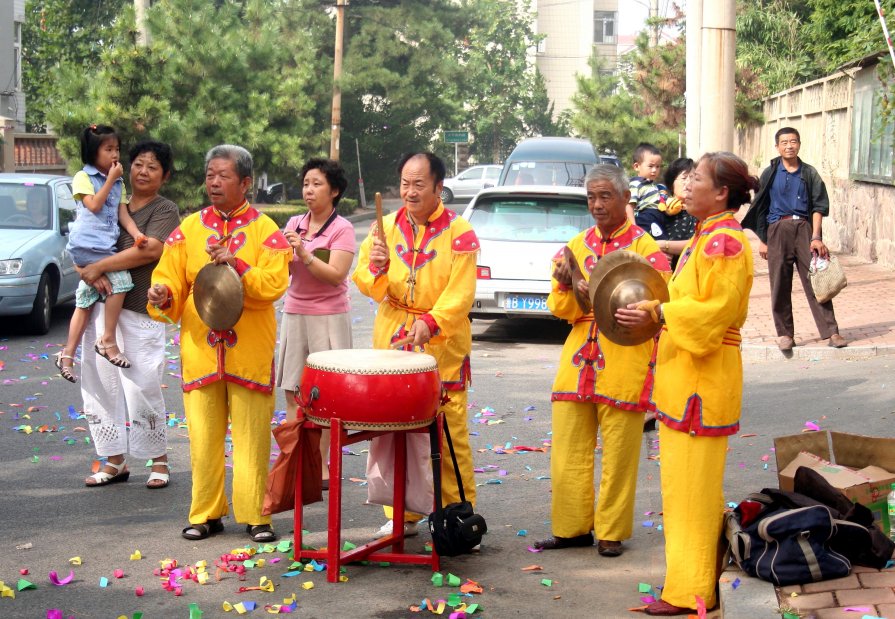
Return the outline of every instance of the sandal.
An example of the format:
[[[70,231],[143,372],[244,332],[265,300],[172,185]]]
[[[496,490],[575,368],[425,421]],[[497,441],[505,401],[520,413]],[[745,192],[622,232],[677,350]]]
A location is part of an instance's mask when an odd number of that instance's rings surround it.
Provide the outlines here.
[[[257,543],[268,543],[276,541],[278,537],[272,528],[270,524],[263,524],[259,525],[246,525],[246,531],[252,540]]]
[[[60,374],[63,378],[72,383],[76,383],[77,380],[72,371],[74,363],[74,359],[72,356],[63,354],[65,350],[60,350],[53,356],[55,366],[60,370]],[[63,365],[62,359],[72,360],[70,365]]]
[[[585,547],[594,545],[594,538],[592,533],[588,533],[569,538],[555,536],[544,540],[534,542],[533,547],[539,550],[547,550],[562,549],[574,547]]]
[[[182,537],[189,540],[200,540],[205,539],[212,535],[223,532],[224,528],[221,518],[209,519],[206,523],[192,524],[182,530]]]
[[[157,462],[153,461],[151,466],[164,466],[168,472],[162,473],[151,471],[146,483],[146,487],[149,489],[158,489],[167,487],[169,483],[170,464],[166,461],[162,462]]]
[[[110,346],[104,346],[101,339],[96,341],[94,348],[97,354],[98,354],[117,367],[124,369],[127,369],[131,367],[131,363],[129,361],[120,350],[114,357],[110,357],[107,351],[110,348],[118,348],[117,344]]]
[[[102,469],[86,478],[85,483],[86,487],[97,487],[119,482],[125,482],[129,479],[130,472],[126,467],[126,460],[123,460],[120,464],[116,464],[109,461],[105,461],[104,465],[115,469],[116,473],[113,475],[102,470]]]

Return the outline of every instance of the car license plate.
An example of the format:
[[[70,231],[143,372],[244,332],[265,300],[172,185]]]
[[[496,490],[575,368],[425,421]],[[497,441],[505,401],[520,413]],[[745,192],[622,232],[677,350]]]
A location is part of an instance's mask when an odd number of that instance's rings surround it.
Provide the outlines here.
[[[548,312],[547,301],[547,295],[535,294],[507,294],[504,301],[504,309],[511,311],[534,312]]]

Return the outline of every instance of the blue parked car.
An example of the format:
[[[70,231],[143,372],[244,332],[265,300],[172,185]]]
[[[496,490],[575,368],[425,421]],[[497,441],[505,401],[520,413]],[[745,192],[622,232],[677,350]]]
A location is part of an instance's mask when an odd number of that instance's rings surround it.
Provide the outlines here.
[[[72,194],[71,177],[21,173],[0,173],[0,316],[25,316],[23,327],[29,332],[41,335],[47,333],[50,327],[53,308],[58,304],[73,299],[79,278],[72,262],[66,251],[69,224],[74,220],[76,204]]]

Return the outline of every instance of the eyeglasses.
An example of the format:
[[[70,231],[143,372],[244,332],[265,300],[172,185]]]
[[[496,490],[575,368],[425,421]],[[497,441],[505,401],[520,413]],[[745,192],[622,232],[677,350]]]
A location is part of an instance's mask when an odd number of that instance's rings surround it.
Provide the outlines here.
[[[794,139],[790,140],[779,140],[778,145],[784,146],[793,145],[797,145],[801,142],[797,139]]]

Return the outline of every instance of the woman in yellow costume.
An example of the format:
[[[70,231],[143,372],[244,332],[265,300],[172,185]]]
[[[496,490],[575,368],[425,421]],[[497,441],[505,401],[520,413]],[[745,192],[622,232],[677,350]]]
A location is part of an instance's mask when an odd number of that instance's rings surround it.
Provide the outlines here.
[[[661,598],[645,608],[647,615],[668,616],[692,613],[703,606],[709,610],[717,604],[716,588],[719,571],[719,550],[724,506],[723,477],[729,435],[738,433],[742,396],[741,327],[745,322],[753,275],[751,248],[733,212],[750,200],[750,191],[758,188],[757,179],[749,175],[745,162],[729,152],[704,154],[693,173],[685,200],[687,211],[698,220],[696,231],[683,253],[669,284],[670,302],[661,304],[653,314],[633,307],[617,310],[617,322],[630,327],[655,319],[665,324],[660,335],[651,400],[661,424],[659,434],[662,469],[661,481],[666,549],[666,577]]]
[[[220,144],[206,154],[206,190],[212,204],[189,217],[169,236],[148,293],[148,310],[155,320],[181,321],[181,349],[184,402],[189,434],[192,469],[192,499],[188,526],[181,531],[185,539],[198,540],[223,531],[222,517],[229,513],[225,487],[225,441],[229,422],[233,447],[233,508],[235,521],[246,523],[246,531],[254,542],[265,543],[277,540],[268,517],[261,514],[269,464],[274,376],[273,365],[277,326],[273,303],[282,296],[288,285],[288,266],[294,253],[275,222],[249,205],[244,195],[252,187],[252,158],[248,151],[238,146]],[[192,290],[198,272],[211,261],[232,266],[241,279],[244,291],[244,309],[238,322],[229,330],[211,330],[198,315]]]

